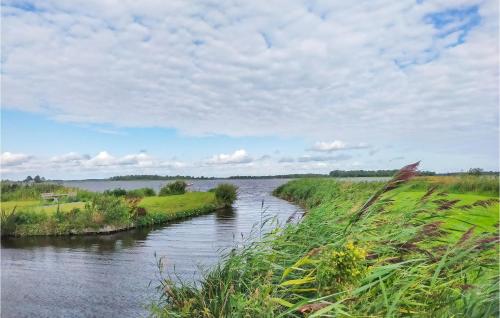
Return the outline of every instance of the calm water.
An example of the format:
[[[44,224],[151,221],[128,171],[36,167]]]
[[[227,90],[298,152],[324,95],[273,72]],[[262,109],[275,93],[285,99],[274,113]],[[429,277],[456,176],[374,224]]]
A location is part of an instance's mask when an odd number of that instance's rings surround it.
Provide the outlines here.
[[[136,230],[104,236],[53,237],[16,239],[1,239],[1,316],[5,318],[12,317],[135,317],[148,315],[143,306],[158,297],[155,288],[159,280],[155,256],[162,258],[168,272],[174,271],[183,279],[195,280],[201,267],[206,268],[218,261],[222,252],[243,242],[242,236],[248,237],[252,229],[261,222],[262,199],[266,216],[274,216],[283,223],[292,213],[300,212],[299,208],[272,196],[269,192],[287,180],[230,180],[239,187],[239,198],[232,210],[219,211],[213,214],[188,219],[151,229]],[[158,190],[165,181],[72,181],[65,184],[96,191],[120,187],[130,189],[148,186]],[[207,191],[222,180],[193,181],[192,190]],[[258,230],[252,235],[259,235]]]

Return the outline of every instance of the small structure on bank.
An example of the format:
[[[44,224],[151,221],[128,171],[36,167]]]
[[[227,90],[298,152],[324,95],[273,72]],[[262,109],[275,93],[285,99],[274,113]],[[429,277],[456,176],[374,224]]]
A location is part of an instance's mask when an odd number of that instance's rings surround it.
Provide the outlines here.
[[[74,198],[77,195],[76,192],[71,192],[69,193],[42,193],[41,196],[42,200],[49,201],[58,202],[61,198],[68,197]]]

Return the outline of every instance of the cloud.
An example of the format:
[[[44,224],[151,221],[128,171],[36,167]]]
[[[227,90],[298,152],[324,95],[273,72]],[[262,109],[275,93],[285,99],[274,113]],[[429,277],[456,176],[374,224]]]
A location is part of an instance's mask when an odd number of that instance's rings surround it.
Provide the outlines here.
[[[285,156],[287,157],[283,157],[278,160],[279,163],[290,163],[295,162],[295,159],[292,157]]]
[[[6,167],[15,166],[21,165],[31,160],[32,156],[27,155],[25,154],[19,153],[3,152],[0,159],[1,165]]]
[[[495,0],[409,1],[360,1],[354,6],[342,1],[314,1],[239,2],[223,1],[208,5],[203,1],[170,2],[150,0],[113,5],[105,1],[13,1],[4,1],[2,8],[2,107],[40,113],[57,121],[86,123],[95,125],[110,124],[114,127],[168,127],[192,135],[266,136],[305,136],[310,139],[366,140],[370,145],[379,140],[404,143],[411,137],[413,143],[441,149],[443,143],[460,148],[464,138],[489,141],[488,145],[497,148],[498,111],[498,7]],[[439,134],[439,140],[427,141]]]
[[[353,149],[359,149],[368,148],[368,145],[361,143],[357,145],[348,145],[345,143],[339,140],[335,140],[330,142],[320,141],[315,143],[309,150],[313,151],[322,152],[331,152],[340,150]]]
[[[100,151],[96,156],[91,158],[87,161],[84,164],[89,167],[96,166],[107,166],[116,165],[119,161],[113,156],[106,151]]]
[[[64,164],[74,163],[72,164],[80,164],[88,168],[92,167],[107,166],[152,166],[156,164],[153,158],[144,152],[141,152],[137,154],[130,154],[117,158],[106,151],[102,151],[93,157],[92,157],[74,152],[52,157],[49,161],[53,163]]]
[[[330,156],[316,156],[306,155],[302,156],[297,159],[298,162],[322,162],[335,161],[339,161],[348,160],[352,158],[352,156],[345,154],[338,154],[340,155]]]
[[[371,149],[369,152],[369,156],[373,156],[379,152],[381,150],[378,148],[373,148],[375,149]]]
[[[143,152],[136,154],[127,155],[122,158],[118,160],[118,164],[123,165],[131,165],[146,166],[150,166],[154,165],[154,162],[152,157],[151,157],[147,154]]]
[[[115,175],[144,173],[148,174],[153,173],[169,173],[174,170],[185,168],[187,164],[178,160],[165,160],[159,159],[142,152],[135,154],[129,154],[119,157],[113,155],[106,151],[101,151],[94,156],[84,155],[74,152],[53,156],[49,158],[35,157],[23,154],[15,154],[8,152],[2,153],[2,159],[1,172],[13,176],[21,177],[27,174],[54,175],[65,178],[69,175],[73,175],[84,176],[89,173],[96,173],[101,176],[110,174]]]
[[[389,159],[402,153],[427,160],[440,169],[453,169],[470,164],[498,167],[498,3],[493,0],[402,1],[374,0],[358,1],[355,6],[343,1],[321,1],[279,0],[273,3],[220,1],[209,5],[204,1],[173,1],[149,0],[116,4],[106,1],[7,0],[2,2],[2,109],[36,113],[51,120],[73,123],[106,133],[129,133],[128,127],[170,128],[183,135],[284,137],[297,143],[323,141],[316,151],[326,155],[366,142],[373,159],[360,158],[367,169],[375,158],[382,160],[373,168],[384,168]],[[53,162],[49,165],[72,169],[86,162],[85,169],[106,171],[132,169],[179,169],[175,159],[164,161],[158,158],[130,157],[107,153],[110,157],[74,159],[71,163]],[[315,161],[283,165],[277,158],[276,165],[268,169],[313,169]],[[232,174],[251,167],[247,165],[226,164],[216,168]],[[24,170],[38,163],[36,157],[18,166]],[[393,146],[392,151],[387,147],[373,156],[381,143]],[[253,160],[252,169],[259,167],[264,161]],[[289,149],[278,145],[270,145],[271,149]],[[194,167],[184,171],[196,172],[203,168]],[[107,140],[121,136],[108,135]],[[18,152],[30,152],[27,147]]]
[[[396,156],[398,157],[394,157],[390,159],[389,158],[389,162],[397,161],[401,161],[405,159],[405,157],[401,156]]]
[[[272,159],[273,158],[269,155],[263,155],[261,156],[254,161],[268,161]]]
[[[345,143],[341,141],[337,140],[330,142],[316,142],[312,148],[311,149],[311,150],[318,151],[324,151],[329,152],[337,150],[345,149],[346,147]]]
[[[214,155],[213,157],[206,161],[209,164],[215,165],[236,164],[240,164],[249,163],[253,161],[253,160],[247,153],[244,149],[239,149],[241,150],[237,150],[231,154],[222,154]]]
[[[50,160],[51,162],[60,163],[73,162],[77,162],[90,159],[90,155],[82,155],[75,152],[69,152],[69,153],[57,156],[52,157]]]
[[[95,131],[103,134],[116,135],[124,135],[126,134],[121,131],[120,131],[112,129],[101,128],[97,127],[98,128],[94,128]]]

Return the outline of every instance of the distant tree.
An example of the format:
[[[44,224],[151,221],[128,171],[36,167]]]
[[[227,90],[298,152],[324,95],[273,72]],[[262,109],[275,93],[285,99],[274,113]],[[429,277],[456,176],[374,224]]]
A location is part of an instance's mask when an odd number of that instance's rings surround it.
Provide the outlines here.
[[[32,182],[33,180],[34,179],[30,176],[27,176],[25,180],[23,181],[26,182]]]
[[[42,181],[41,177],[38,175],[36,175],[33,180],[34,180],[35,183],[41,183]]]
[[[468,174],[470,175],[479,176],[484,172],[483,169],[479,168],[471,168],[470,170],[469,168]]]

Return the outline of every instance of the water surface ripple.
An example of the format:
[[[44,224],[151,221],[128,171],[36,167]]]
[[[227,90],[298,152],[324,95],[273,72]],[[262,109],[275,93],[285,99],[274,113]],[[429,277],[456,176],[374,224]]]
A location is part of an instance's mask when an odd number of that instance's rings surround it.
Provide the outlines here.
[[[144,305],[159,296],[155,289],[158,283],[158,270],[155,257],[162,257],[168,272],[174,270],[183,279],[195,280],[199,272],[199,266],[206,268],[219,261],[222,251],[232,248],[242,241],[241,235],[247,237],[252,229],[260,223],[262,199],[267,216],[274,216],[282,222],[301,209],[289,203],[274,197],[269,192],[287,180],[281,179],[262,180],[231,180],[239,189],[239,198],[233,209],[219,211],[215,213],[179,221],[150,229],[140,229],[103,236],[9,238],[1,240],[1,316],[5,318],[16,317],[135,317],[148,315]],[[165,181],[72,181],[65,184],[96,191],[119,187],[130,189],[148,186],[158,190]],[[192,189],[205,191],[224,181],[218,180],[193,181]]]

